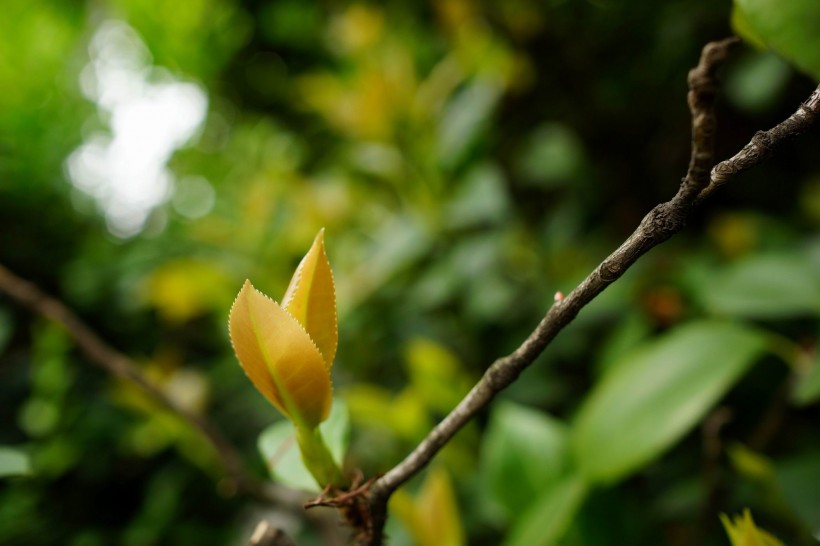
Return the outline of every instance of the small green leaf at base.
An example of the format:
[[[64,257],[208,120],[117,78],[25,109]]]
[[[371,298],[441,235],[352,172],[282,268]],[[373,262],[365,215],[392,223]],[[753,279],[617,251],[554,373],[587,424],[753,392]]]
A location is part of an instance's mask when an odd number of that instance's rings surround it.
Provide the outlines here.
[[[286,486],[313,492],[319,491],[325,484],[318,484],[303,463],[297,443],[296,430],[290,422],[282,420],[272,425],[263,431],[258,438],[258,447],[268,467],[272,479]],[[341,467],[349,441],[349,420],[347,406],[341,400],[335,400],[329,417],[319,428],[328,448],[336,463]]]

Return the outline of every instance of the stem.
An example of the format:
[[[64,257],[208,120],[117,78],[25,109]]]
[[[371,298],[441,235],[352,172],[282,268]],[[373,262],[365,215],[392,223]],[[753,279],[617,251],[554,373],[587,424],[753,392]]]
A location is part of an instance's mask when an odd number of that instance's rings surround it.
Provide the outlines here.
[[[302,459],[306,467],[317,482],[322,487],[330,485],[341,488],[346,485],[339,467],[323,440],[320,430],[318,426],[312,429],[296,426],[297,441],[300,449]]]

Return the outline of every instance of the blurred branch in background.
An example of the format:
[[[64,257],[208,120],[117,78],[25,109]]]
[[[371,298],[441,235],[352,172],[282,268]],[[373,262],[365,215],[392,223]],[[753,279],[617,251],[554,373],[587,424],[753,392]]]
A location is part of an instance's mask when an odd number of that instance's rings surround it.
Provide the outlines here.
[[[262,502],[282,502],[285,498],[264,488],[249,475],[239,454],[213,423],[181,406],[152,384],[132,360],[106,343],[63,303],[44,293],[34,284],[17,276],[0,264],[0,291],[30,310],[63,326],[91,363],[114,376],[130,381],[167,409],[201,433],[211,445],[225,469],[229,482],[224,489],[232,494],[240,493],[249,495]],[[289,504],[299,504],[298,500]]]
[[[295,546],[295,543],[280,529],[275,528],[265,521],[261,521],[255,529],[253,534],[250,539],[249,546]]]

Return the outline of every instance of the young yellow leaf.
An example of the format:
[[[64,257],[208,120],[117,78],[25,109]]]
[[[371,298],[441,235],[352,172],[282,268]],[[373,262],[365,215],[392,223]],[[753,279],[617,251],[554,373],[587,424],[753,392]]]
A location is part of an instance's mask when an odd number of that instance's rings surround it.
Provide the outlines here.
[[[457,503],[449,475],[439,466],[429,471],[417,496],[413,498],[403,490],[397,491],[390,500],[390,509],[404,524],[417,546],[463,546],[466,542]]]
[[[246,281],[231,309],[229,320],[229,332],[234,349],[242,367],[255,386],[269,401],[298,426],[313,429],[328,416],[332,401],[332,390],[329,370],[319,350],[299,322],[275,302],[254,288],[250,282]]]
[[[783,546],[783,543],[769,533],[757,527],[749,510],[745,509],[742,516],[735,516],[732,520],[724,514],[720,514],[721,521],[730,539],[732,546]]]
[[[336,301],[333,275],[326,255],[324,243],[324,228],[317,235],[310,249],[298,266],[290,282],[282,301],[282,307],[302,325],[321,352],[326,367],[330,369],[337,349],[338,335]]]

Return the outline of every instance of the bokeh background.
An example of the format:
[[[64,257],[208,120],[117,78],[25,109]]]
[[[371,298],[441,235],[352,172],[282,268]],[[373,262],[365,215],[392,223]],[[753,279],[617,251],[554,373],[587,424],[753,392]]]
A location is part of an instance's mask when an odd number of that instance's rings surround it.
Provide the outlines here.
[[[556,291],[568,292],[632,231],[649,208],[672,196],[687,166],[689,135],[686,76],[706,42],[729,35],[729,0],[533,0],[349,1],[257,0],[4,0],[0,20],[0,263],[62,300],[182,405],[213,420],[241,451],[255,476],[266,479],[265,461],[256,448],[258,434],[280,418],[244,377],[230,349],[226,325],[229,306],[246,278],[277,299],[317,231],[324,226],[339,302],[340,343],[334,371],[335,390],[351,410],[353,432],[349,463],[371,475],[395,464],[458,401],[494,358],[515,349],[547,310]],[[717,515],[750,506],[760,522],[792,545],[813,545],[820,527],[820,443],[816,362],[820,300],[820,135],[815,131],[723,189],[695,215],[684,233],[655,250],[585,310],[528,371],[441,454],[430,481],[420,477],[403,492],[389,531],[395,544],[502,543],[539,490],[504,450],[533,427],[564,427],[606,368],[628,351],[690,321],[720,316],[761,327],[782,341],[786,358],[764,357],[737,382],[704,421],[634,474],[591,492],[567,524],[562,543],[578,546],[728,544]],[[0,543],[67,546],[244,544],[259,517],[273,518],[303,544],[329,543],[306,519],[220,489],[221,468],[204,440],[133,387],[90,366],[61,328],[0,297],[0,441],[10,477],[0,478]],[[755,133],[789,116],[815,85],[775,56],[743,46],[731,57],[719,102],[719,158],[731,156]],[[524,445],[529,463],[549,465],[549,454]],[[808,375],[815,382],[793,396],[794,385]],[[425,505],[439,516],[423,519]]]

